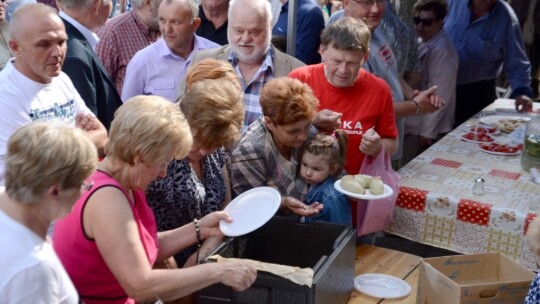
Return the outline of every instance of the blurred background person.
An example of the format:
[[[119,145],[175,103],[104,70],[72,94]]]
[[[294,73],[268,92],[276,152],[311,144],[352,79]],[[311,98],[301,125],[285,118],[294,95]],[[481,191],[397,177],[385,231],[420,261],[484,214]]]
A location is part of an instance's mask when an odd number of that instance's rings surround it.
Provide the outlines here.
[[[448,14],[445,20],[444,29],[452,42],[459,56],[459,63],[456,92],[456,110],[454,127],[458,126],[490,104],[497,98],[496,91],[496,78],[503,72],[512,91],[510,98],[516,99],[516,103],[530,105],[532,108],[531,66],[526,54],[518,19],[509,4],[502,0],[473,0],[469,1],[457,0],[448,0]]]
[[[147,203],[144,191],[155,178],[166,176],[168,165],[172,159],[185,157],[190,151],[192,139],[188,124],[177,105],[158,96],[139,96],[120,107],[111,126],[106,158],[98,164],[98,170],[92,177],[95,186],[80,198],[69,215],[57,222],[53,235],[53,245],[84,303],[103,303],[103,301],[129,303],[150,300],[174,300],[215,283],[222,283],[240,291],[250,286],[256,278],[256,270],[239,261],[228,263],[209,263],[185,269],[154,269],[152,265],[158,264],[194,243],[201,243],[205,238],[222,236],[219,227],[219,220],[233,221],[225,212],[216,212],[176,229],[158,233],[154,214]]]
[[[445,0],[419,0],[414,7],[414,15],[413,20],[417,34],[421,39],[419,50],[422,66],[420,90],[424,90],[436,84],[438,95],[445,99],[445,103],[438,111],[421,116],[410,116],[405,118],[405,133],[403,163],[407,163],[429,147],[436,141],[444,136],[454,128],[455,112],[456,84],[459,62],[458,54],[443,28],[444,22],[448,7]]]
[[[46,235],[50,224],[70,212],[73,205],[83,192],[92,187],[92,182],[89,178],[96,169],[97,161],[97,153],[93,144],[84,134],[82,130],[61,123],[41,122],[34,122],[16,130],[9,140],[6,158],[6,183],[5,192],[0,192],[0,249],[0,303],[58,303],[71,304],[79,303],[79,296]]]
[[[228,16],[229,0],[200,0],[199,13],[199,18],[201,19],[201,23],[197,30],[196,34],[212,41],[220,45],[224,45],[228,44],[227,32],[228,22]]]

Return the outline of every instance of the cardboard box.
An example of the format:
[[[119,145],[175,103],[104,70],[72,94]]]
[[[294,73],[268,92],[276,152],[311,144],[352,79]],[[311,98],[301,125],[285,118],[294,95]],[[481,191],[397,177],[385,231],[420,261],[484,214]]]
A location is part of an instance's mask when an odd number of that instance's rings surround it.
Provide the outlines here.
[[[487,254],[463,255],[449,256],[424,259],[420,265],[417,300],[417,304],[496,304],[509,304],[518,303],[522,304],[535,274],[501,253],[485,253]]]
[[[247,258],[265,262],[299,267],[303,268],[310,267],[314,270],[313,284],[311,288],[305,285],[298,285],[286,279],[264,271],[258,271],[256,280],[252,286],[243,292],[237,292],[222,284],[215,284],[196,293],[194,299],[196,304],[211,304],[226,303],[249,304],[257,303],[274,304],[331,304],[346,303],[353,289],[355,262],[356,235],[353,226],[321,222],[304,224],[290,218],[275,216],[266,224],[252,233],[232,239],[228,239],[211,254],[218,254],[224,257]],[[208,258],[205,262],[213,262]]]

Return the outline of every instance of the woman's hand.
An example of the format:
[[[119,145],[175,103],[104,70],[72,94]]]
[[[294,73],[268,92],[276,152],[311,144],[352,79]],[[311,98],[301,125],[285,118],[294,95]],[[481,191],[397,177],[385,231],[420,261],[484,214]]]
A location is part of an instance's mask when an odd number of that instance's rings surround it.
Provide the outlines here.
[[[225,285],[230,286],[233,290],[238,291],[242,291],[248,288],[252,285],[255,280],[257,275],[257,271],[254,267],[243,261],[225,261],[227,262],[218,263],[214,264],[222,268],[221,283]]]
[[[317,215],[323,209],[324,205],[317,202],[309,206],[294,198],[289,196],[287,196],[282,198],[282,203],[281,201],[282,208],[287,208],[292,212],[298,215],[302,216],[306,216],[308,217]]]
[[[218,211],[209,214],[205,216],[198,221],[201,235],[201,238],[204,239],[212,237],[224,237],[221,231],[219,228],[219,224],[220,220],[224,220],[228,223],[232,223],[232,219],[225,211]]]

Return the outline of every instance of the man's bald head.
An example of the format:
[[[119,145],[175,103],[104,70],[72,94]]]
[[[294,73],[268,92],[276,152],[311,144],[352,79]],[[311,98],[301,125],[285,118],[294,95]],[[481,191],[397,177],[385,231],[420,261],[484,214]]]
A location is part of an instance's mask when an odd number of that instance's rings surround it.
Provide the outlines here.
[[[39,83],[50,83],[53,77],[59,76],[66,53],[67,47],[67,36],[64,24],[53,8],[43,4],[37,3],[22,6],[15,12],[9,25],[11,32],[9,47],[15,55],[15,60],[14,65],[17,70],[27,77]]]
[[[24,39],[23,36],[30,31],[32,31],[39,26],[39,22],[46,20],[50,20],[49,18],[55,19],[58,21],[62,22],[56,10],[50,6],[40,3],[29,3],[18,8],[11,17],[9,24],[10,35],[11,39]]]

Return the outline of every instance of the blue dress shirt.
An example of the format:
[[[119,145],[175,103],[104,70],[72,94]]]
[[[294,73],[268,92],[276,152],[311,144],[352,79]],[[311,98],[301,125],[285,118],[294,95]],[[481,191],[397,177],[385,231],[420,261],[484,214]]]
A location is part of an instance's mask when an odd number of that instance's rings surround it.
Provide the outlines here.
[[[457,86],[481,81],[495,79],[503,71],[513,91],[512,96],[525,95],[532,97],[530,70],[531,66],[525,51],[519,22],[514,12],[506,2],[498,0],[490,12],[476,20],[472,21],[471,1],[461,0],[448,0],[448,14],[446,18],[444,28],[459,54],[459,65]]]
[[[342,224],[351,224],[352,222],[351,208],[347,198],[345,195],[335,190],[334,186],[335,178],[331,176],[329,176],[322,182],[311,187],[306,197],[306,204],[310,205],[316,202],[324,204],[324,207],[318,215],[313,217],[306,217],[306,222],[320,221],[324,221]]]

